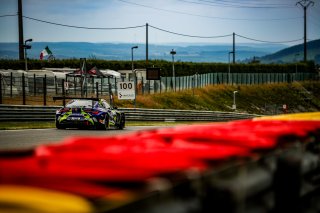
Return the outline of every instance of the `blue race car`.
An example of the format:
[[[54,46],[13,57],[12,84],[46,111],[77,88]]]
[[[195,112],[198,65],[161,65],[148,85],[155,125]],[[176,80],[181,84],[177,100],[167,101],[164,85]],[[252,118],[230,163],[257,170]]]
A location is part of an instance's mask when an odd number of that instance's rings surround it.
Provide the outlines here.
[[[104,99],[94,98],[73,98],[75,99],[64,97],[54,97],[54,100],[58,100],[61,99],[65,101],[65,99],[73,99],[64,106],[56,111],[55,121],[57,129],[74,128],[86,128],[101,129],[105,130],[110,128],[108,127],[114,127],[118,129],[122,129],[125,128],[125,113],[121,112],[116,108],[112,108]]]

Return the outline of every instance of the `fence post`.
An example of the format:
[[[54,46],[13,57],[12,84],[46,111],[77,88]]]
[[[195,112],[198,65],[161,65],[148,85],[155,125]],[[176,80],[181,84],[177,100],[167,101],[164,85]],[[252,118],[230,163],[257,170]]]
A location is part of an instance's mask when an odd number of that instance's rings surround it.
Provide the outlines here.
[[[117,82],[117,78],[116,77],[114,78],[115,82],[115,94],[118,94]],[[102,91],[102,87],[101,85],[101,89]],[[101,90],[101,94],[102,96],[102,92]]]
[[[215,83],[214,84],[215,80],[215,73],[211,73],[210,76],[210,85],[214,85]]]
[[[110,105],[114,104],[112,102],[112,97],[113,99],[112,94],[112,90],[110,80],[110,76],[108,76],[108,89],[109,101]]]
[[[46,86],[47,88],[46,81],[46,74],[43,79],[43,102],[45,107],[46,105],[46,97],[47,93],[46,95],[47,91],[46,88],[47,90]]]
[[[190,81],[189,83],[190,76],[187,76],[186,81],[186,89],[190,89],[191,88],[190,85]]]
[[[62,94],[63,98],[65,95],[65,83],[64,85],[65,80],[63,78],[62,80]],[[66,99],[63,99],[63,106],[65,106],[66,105],[65,100]]]
[[[287,79],[287,83],[292,83],[290,81],[291,77],[291,73],[287,73],[287,77],[286,75]]]
[[[193,78],[192,76],[192,87],[193,97],[194,95],[194,91],[195,87],[194,89],[195,85],[195,74]]]
[[[92,93],[94,93],[94,88],[95,90],[94,86],[95,88],[94,81],[94,77],[92,75],[92,83],[91,81],[92,85]]]
[[[103,93],[102,90],[103,92],[103,87],[104,77],[101,77],[100,84],[100,94],[102,97]],[[116,85],[117,83],[115,78],[115,88],[117,92],[117,86]]]
[[[181,86],[182,90],[184,90],[184,86],[185,76],[182,76],[182,81]]]
[[[96,82],[96,98],[99,98],[99,92],[98,88],[99,88],[98,82]]]
[[[154,94],[158,93],[158,85],[156,80],[153,80]]]
[[[36,76],[34,73],[33,78],[33,85],[34,83],[33,88],[34,86],[33,90],[35,90],[33,92],[35,97],[36,95]]]
[[[2,104],[2,75],[0,72],[0,104]]]
[[[167,77],[163,77],[165,78],[165,92],[167,92]]]
[[[207,73],[203,76],[206,77],[204,79],[204,83],[203,87],[205,87],[208,83],[208,74]]]
[[[23,105],[26,105],[26,101],[25,86],[25,77],[23,72],[22,77],[22,91],[23,101]]]
[[[142,76],[141,82],[142,88],[141,86],[142,94],[143,96],[144,94],[144,81]]]
[[[155,80],[150,80],[150,82],[153,82],[153,94],[157,93],[156,92],[156,87]]]
[[[13,74],[11,71],[10,76],[10,96],[12,99],[12,92],[13,78]]]
[[[76,95],[76,90],[77,84],[76,77],[74,75],[74,95]]]
[[[57,80],[57,76],[54,76],[55,88],[55,92],[57,96],[58,93]]]
[[[62,79],[62,96],[65,96],[65,81],[66,80]]]

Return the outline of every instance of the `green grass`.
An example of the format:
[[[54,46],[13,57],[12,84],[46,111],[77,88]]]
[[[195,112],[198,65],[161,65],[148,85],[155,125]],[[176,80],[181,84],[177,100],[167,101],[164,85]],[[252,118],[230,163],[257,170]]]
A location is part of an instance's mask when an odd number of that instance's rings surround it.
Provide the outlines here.
[[[55,128],[55,123],[53,122],[0,122],[0,130],[9,130],[26,129],[30,129]]]
[[[232,112],[233,96],[233,91],[237,90],[236,98],[237,110],[239,112],[258,114],[273,114],[275,110],[280,113],[283,105],[286,104],[289,108],[288,112],[292,113],[296,112],[313,111],[318,111],[320,108],[320,82],[316,81],[311,82],[307,82],[287,84],[287,83],[255,85],[211,85],[203,88],[199,88],[192,90],[187,90],[174,92],[170,92],[158,94],[153,94],[137,95],[137,108],[170,109],[197,110],[222,111],[227,111]],[[124,107],[133,108],[133,102],[116,100],[116,105],[119,107]],[[310,93],[306,95],[305,90],[306,88]]]

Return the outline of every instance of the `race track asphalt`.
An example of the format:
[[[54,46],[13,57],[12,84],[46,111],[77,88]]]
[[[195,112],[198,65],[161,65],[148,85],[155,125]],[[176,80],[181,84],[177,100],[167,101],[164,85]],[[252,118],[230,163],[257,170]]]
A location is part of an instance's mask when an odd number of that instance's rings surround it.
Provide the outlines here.
[[[100,137],[105,136],[118,135],[123,134],[127,134],[131,132],[142,130],[153,129],[158,128],[154,126],[130,126],[122,130],[111,130],[113,129],[105,130],[83,130],[73,129],[59,130],[54,128],[50,129],[34,129],[12,130],[0,130],[0,151],[14,150],[20,150],[29,149],[42,144],[47,144],[58,143],[65,139],[69,137],[94,136]]]

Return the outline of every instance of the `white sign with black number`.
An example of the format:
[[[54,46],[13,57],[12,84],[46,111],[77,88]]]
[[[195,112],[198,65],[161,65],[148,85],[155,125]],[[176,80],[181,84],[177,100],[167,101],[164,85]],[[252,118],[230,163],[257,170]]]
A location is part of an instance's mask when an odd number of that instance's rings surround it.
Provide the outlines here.
[[[121,100],[131,100],[135,99],[135,93],[134,86],[134,82],[130,82],[132,81],[128,82],[119,82],[117,83],[118,99]]]

